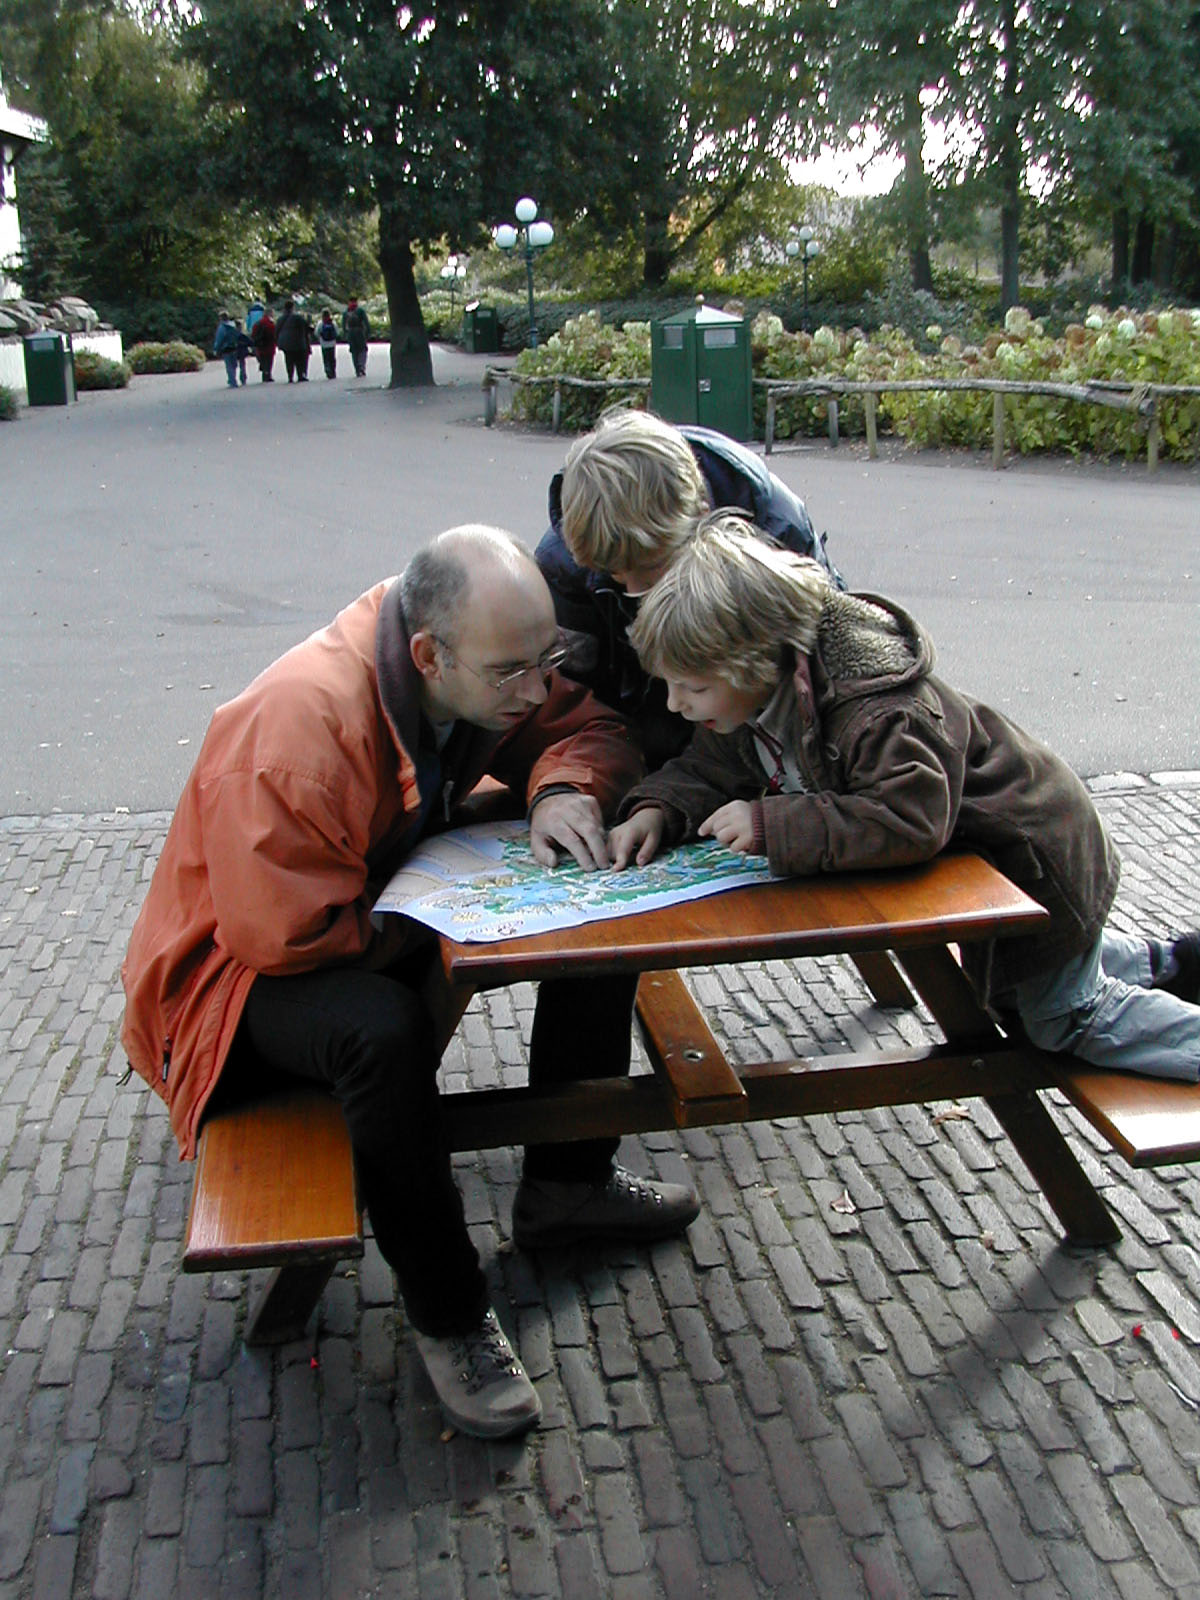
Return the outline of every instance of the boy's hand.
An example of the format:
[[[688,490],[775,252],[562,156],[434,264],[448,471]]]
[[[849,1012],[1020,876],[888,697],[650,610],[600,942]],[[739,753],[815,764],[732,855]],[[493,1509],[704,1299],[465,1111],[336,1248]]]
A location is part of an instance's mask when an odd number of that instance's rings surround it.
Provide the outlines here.
[[[594,797],[578,792],[551,794],[535,804],[531,818],[531,849],[536,861],[547,868],[559,865],[561,851],[566,850],[584,871],[606,869],[610,864],[609,850],[600,806]]]
[[[698,828],[699,837],[711,837],[730,850],[742,853],[755,853],[752,805],[748,802],[739,800],[730,802],[714,811]]]
[[[645,866],[655,857],[661,844],[664,830],[665,814],[660,808],[651,806],[636,811],[628,820],[610,830],[609,845],[616,870],[624,869],[632,860],[637,866]]]

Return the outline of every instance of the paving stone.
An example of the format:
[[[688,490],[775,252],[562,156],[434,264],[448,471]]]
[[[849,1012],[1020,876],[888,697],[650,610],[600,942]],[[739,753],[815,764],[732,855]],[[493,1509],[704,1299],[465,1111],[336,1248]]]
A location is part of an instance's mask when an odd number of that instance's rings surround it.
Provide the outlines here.
[[[1126,1236],[1113,1252],[1070,1251],[987,1110],[970,1103],[971,1121],[934,1124],[932,1108],[902,1108],[626,1141],[636,1171],[694,1176],[706,1209],[685,1243],[541,1261],[493,1253],[516,1179],[513,1151],[458,1159],[468,1206],[544,1397],[544,1429],[516,1445],[451,1439],[397,1322],[392,1281],[376,1250],[336,1276],[311,1340],[273,1352],[241,1347],[248,1275],[181,1276],[177,1260],[190,1183],[157,1102],[137,1084],[118,1090],[119,957],[167,818],[31,821],[21,831],[0,820],[0,866],[15,840],[24,875],[71,874],[84,837],[92,903],[66,945],[55,902],[21,894],[20,921],[3,923],[6,878],[0,869],[0,940],[20,1012],[0,1008],[0,1492],[0,1600],[78,1593],[230,1600],[351,1594],[657,1600],[716,1592],[724,1600],[1022,1593],[1029,1600],[1200,1595],[1200,1366],[1190,1342],[1200,1331],[1200,1175],[1184,1167],[1134,1173],[1061,1106],[1087,1170],[1115,1202]],[[737,1049],[752,1057],[783,1036],[795,1050],[924,1042],[927,1017],[876,1011],[847,961],[760,964],[694,975]],[[1179,919],[1200,905],[1200,792],[1148,785],[1104,794],[1101,802],[1135,848],[1118,913],[1135,927],[1140,903]],[[474,1006],[451,1070],[463,1081],[521,1081],[534,993],[528,985]],[[854,1213],[829,1209],[846,1192]]]

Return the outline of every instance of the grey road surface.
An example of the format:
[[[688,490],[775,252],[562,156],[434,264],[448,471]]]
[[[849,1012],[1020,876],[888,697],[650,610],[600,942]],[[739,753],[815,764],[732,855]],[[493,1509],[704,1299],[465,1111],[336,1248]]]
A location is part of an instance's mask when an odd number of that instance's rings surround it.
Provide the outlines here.
[[[36,408],[0,428],[0,550],[4,572],[0,640],[4,687],[0,816],[171,808],[215,706],[375,579],[400,569],[413,549],[438,529],[466,520],[494,521],[535,542],[544,527],[546,488],[567,444],[563,438],[482,424],[481,359],[438,351],[436,391],[391,393],[382,387],[386,353],[375,349],[369,378],[228,389],[215,365],[198,375],[138,378],[126,392],[85,394],[70,408]],[[998,475],[978,456],[895,453],[872,464],[859,447],[814,441],[773,454],[772,467],[803,496],[853,587],[894,595],[929,626],[946,677],[1001,707],[1053,745],[1086,777],[1114,771],[1159,772],[1200,767],[1200,469],[1016,462]]]

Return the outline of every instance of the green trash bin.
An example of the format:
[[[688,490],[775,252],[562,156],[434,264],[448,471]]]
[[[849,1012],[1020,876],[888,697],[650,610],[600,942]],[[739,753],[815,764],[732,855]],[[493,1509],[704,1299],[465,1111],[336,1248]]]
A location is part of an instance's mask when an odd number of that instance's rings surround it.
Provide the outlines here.
[[[465,349],[472,353],[496,353],[499,349],[499,317],[496,308],[473,302],[464,307],[463,340]]]
[[[752,438],[752,367],[749,326],[743,318],[701,305],[652,324],[651,409],[666,421],[704,425],[741,442]]]
[[[65,405],[76,400],[76,392],[71,335],[54,331],[43,331],[24,337],[24,361],[29,406],[50,405]]]

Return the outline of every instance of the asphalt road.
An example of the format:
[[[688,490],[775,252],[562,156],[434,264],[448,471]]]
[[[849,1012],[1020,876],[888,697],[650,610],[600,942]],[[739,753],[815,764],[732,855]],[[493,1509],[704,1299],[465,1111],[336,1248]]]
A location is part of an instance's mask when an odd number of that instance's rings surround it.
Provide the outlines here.
[[[375,348],[369,378],[227,389],[219,365],[193,375],[137,378],[127,391],[83,394],[74,406],[31,409],[0,429],[0,539],[4,576],[0,645],[4,684],[0,816],[171,808],[215,705],[373,581],[398,569],[428,535],[461,520],[493,520],[535,543],[545,525],[545,489],[565,450],[565,439],[483,424],[479,377],[487,358],[436,352],[437,391],[391,393],[382,387],[386,352]],[[775,453],[771,467],[803,496],[852,587],[891,594],[926,623],[938,645],[940,670],[959,686],[1000,706],[1060,751],[1085,778],[1115,771],[1160,772],[1200,767],[1200,469],[1018,462],[995,474],[985,457],[899,452],[871,464],[860,446],[813,441]]]

